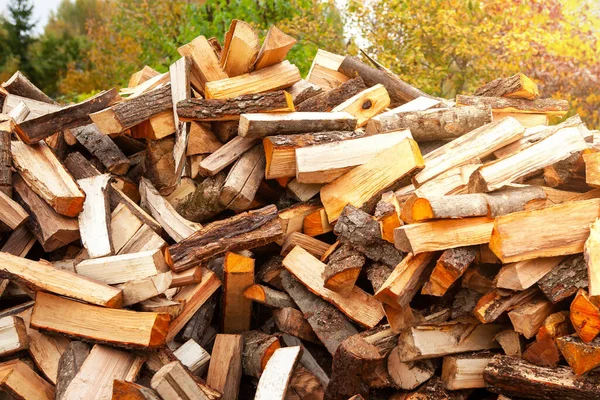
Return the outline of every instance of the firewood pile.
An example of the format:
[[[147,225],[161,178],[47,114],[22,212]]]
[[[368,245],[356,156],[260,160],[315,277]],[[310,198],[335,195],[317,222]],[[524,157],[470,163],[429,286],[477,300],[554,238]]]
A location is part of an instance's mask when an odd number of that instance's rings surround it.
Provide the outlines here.
[[[262,42],[251,25],[234,19],[223,42],[201,36],[178,49],[181,56],[164,74],[146,66],[132,76],[126,89],[104,91],[83,102],[65,106],[48,97],[19,72],[2,84],[0,126],[0,294],[0,390],[17,399],[297,400],[400,399],[600,399],[600,338],[600,190],[600,133],[587,128],[577,115],[567,118],[567,101],[540,98],[536,84],[523,74],[495,79],[473,93],[450,100],[432,97],[398,78],[374,60],[319,51],[305,80],[286,56],[296,41],[273,26]]]

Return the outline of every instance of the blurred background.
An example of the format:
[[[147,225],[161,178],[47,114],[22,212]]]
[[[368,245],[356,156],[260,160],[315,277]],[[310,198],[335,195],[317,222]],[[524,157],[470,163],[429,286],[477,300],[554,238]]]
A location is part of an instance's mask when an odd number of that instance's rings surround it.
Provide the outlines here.
[[[19,69],[49,95],[63,101],[78,101],[106,88],[126,86],[130,76],[146,64],[163,73],[179,57],[176,48],[200,35],[222,39],[233,17],[253,24],[264,35],[272,23],[299,41],[288,57],[306,75],[318,48],[344,55],[358,53],[361,49],[413,85],[431,94],[450,98],[459,93],[469,93],[485,82],[519,72],[527,74],[538,83],[543,96],[569,99],[572,106],[571,115],[578,112],[591,128],[600,128],[600,2],[596,0],[361,0],[99,0],[0,0],[0,82],[8,78]]]

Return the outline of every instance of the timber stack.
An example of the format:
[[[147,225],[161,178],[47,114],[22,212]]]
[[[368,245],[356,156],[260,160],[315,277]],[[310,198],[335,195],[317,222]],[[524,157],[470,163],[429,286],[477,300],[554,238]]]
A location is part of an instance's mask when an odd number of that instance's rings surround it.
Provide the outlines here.
[[[0,127],[0,390],[17,399],[297,400],[418,399],[599,399],[600,393],[600,208],[600,132],[589,130],[564,100],[540,99],[536,84],[523,74],[499,78],[451,101],[429,95],[398,78],[378,63],[319,50],[306,79],[285,57],[296,41],[273,26],[262,41],[250,24],[234,19],[223,41],[200,36],[178,49],[181,57],[163,74],[147,66],[131,76],[128,88],[107,90],[77,104],[61,105],[43,93],[19,72],[2,84]]]

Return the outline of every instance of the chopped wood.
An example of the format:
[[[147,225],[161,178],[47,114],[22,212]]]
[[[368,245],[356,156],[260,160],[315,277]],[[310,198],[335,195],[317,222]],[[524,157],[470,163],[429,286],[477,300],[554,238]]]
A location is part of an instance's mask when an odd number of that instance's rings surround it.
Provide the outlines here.
[[[475,260],[478,251],[472,247],[460,247],[444,251],[438,260],[430,276],[429,280],[423,287],[421,293],[436,296],[444,296],[448,289],[462,276],[465,271]]]
[[[86,148],[92,155],[99,159],[109,172],[119,175],[125,174],[129,168],[130,162],[120,149],[109,136],[105,135],[93,124],[89,124],[84,126],[72,129],[71,132],[80,144]]]
[[[264,41],[259,51],[255,65],[255,69],[258,70],[274,65],[285,60],[288,52],[293,47],[297,40],[286,34],[275,26],[271,26],[264,39]]]
[[[320,208],[320,209],[313,212],[305,217],[303,223],[303,231],[306,235],[311,236],[317,236],[333,231],[333,226],[329,222],[324,208]],[[292,181],[288,186],[291,190],[291,186],[294,181]],[[316,192],[318,194],[318,188]]]
[[[220,65],[229,77],[235,77],[252,71],[260,50],[260,41],[254,28],[249,24],[240,20],[233,19],[226,35],[220,60]]]
[[[586,373],[599,366],[600,366],[600,340],[595,340],[588,343],[583,342],[581,338],[580,338],[575,335],[570,336],[563,336],[556,339],[557,345],[565,359],[576,375],[581,375]]]
[[[180,273],[171,273],[172,277],[171,288],[176,287],[180,287],[198,283],[202,280],[202,267],[195,267],[197,268],[192,268],[184,271]]]
[[[77,183],[85,194],[85,199],[82,210],[78,218],[81,240],[90,258],[95,258],[107,256],[114,254],[114,247],[111,238],[111,228],[110,205],[108,196],[109,184],[111,178],[109,174],[103,174],[89,178],[77,180]]]
[[[383,85],[377,84],[358,93],[332,109],[332,112],[340,112],[345,111],[357,118],[357,127],[364,127],[370,119],[388,107],[390,103],[390,98],[387,91]]]
[[[174,361],[165,365],[157,372],[153,376],[151,382],[151,387],[159,394],[162,399],[171,399],[208,400],[215,400],[219,398],[219,393],[208,386],[193,378],[183,365],[178,361]]]
[[[219,201],[229,209],[240,212],[248,209],[254,200],[260,184],[265,174],[265,158],[263,149],[261,145],[258,145],[253,148],[242,155],[231,168],[221,189],[219,197]]]
[[[297,105],[296,110],[300,112],[330,112],[335,107],[339,105],[366,89],[362,78],[358,77],[358,78],[348,80],[339,86],[311,97]]]
[[[599,244],[600,236],[600,223],[598,219],[590,225],[590,234],[584,245],[584,257],[587,264],[588,274],[588,287],[589,295],[593,297],[600,295],[600,242]]]
[[[575,294],[581,288],[587,288],[588,283],[587,266],[582,254],[578,254],[567,257],[555,266],[536,283],[547,298],[554,303],[561,301]]]
[[[349,113],[343,111],[326,113],[320,112],[301,112],[274,114],[261,113],[247,114],[242,114],[239,121],[238,135],[247,138],[263,138],[271,135],[294,134],[331,131],[353,131],[357,126],[357,119]]]
[[[517,307],[508,313],[510,319],[515,331],[522,334],[525,338],[529,339],[536,335],[536,334],[546,318],[554,311],[554,305],[543,297],[539,297]]]
[[[275,351],[267,364],[259,381],[254,399],[261,400],[285,400],[288,388],[288,384],[291,378],[292,372],[300,356],[301,348],[298,346],[295,347],[281,348]]]
[[[199,169],[200,174],[207,176],[213,176],[215,175],[237,160],[240,156],[255,146],[257,142],[257,139],[245,138],[237,136],[204,159],[200,162]]]
[[[310,98],[323,93],[323,90],[318,86],[306,80],[302,79],[287,89],[288,93],[292,96],[293,101],[296,106],[298,106],[303,102]],[[296,107],[297,111],[302,111],[300,110]]]
[[[43,102],[55,105],[58,104],[53,99],[46,95],[43,91],[38,88],[23,74],[19,71],[17,71],[5,82],[1,85],[8,93]]]
[[[301,247],[314,256],[320,259],[326,252],[330,246],[329,244],[321,241],[312,237],[299,232],[293,232],[289,234],[282,246],[281,253],[282,256],[286,256],[294,247],[299,246]]]
[[[539,281],[554,268],[560,264],[566,258],[560,257],[556,257],[540,258],[511,263],[504,265],[496,275],[495,282],[496,287],[505,289],[516,290],[524,290],[529,288]]]
[[[14,316],[9,316],[0,318],[0,356],[4,357],[16,353],[20,351],[25,350],[29,347],[29,342],[24,322],[22,318]]]
[[[222,306],[223,310],[222,325],[222,331],[225,333],[239,333],[250,329],[252,306],[252,301],[243,295],[244,291],[250,286],[254,284],[254,259],[230,252],[225,254],[224,267],[223,296]]]
[[[283,210],[279,213],[279,220],[285,236],[286,237],[294,232],[302,232],[305,217],[322,207],[317,201],[310,201],[305,203],[299,203],[291,206]],[[281,245],[283,245],[284,241],[282,238]]]
[[[249,299],[273,308],[278,308],[294,307],[295,305],[291,299],[287,294],[263,285],[253,284],[245,289],[243,293],[243,296]]]
[[[12,197],[12,163],[11,144],[12,128],[11,130],[12,121],[10,119],[0,124],[0,190],[9,197]]]
[[[148,400],[160,400],[160,397],[151,389],[141,385],[134,383],[121,380],[113,380],[112,398],[115,399]]]
[[[310,82],[320,87],[325,91],[333,90],[334,89],[350,79],[350,78],[337,70],[344,58],[345,57],[328,52],[321,49],[318,49],[306,79]]]
[[[301,78],[298,68],[287,61],[286,61],[246,74],[214,81],[207,82],[205,88],[205,97],[211,99],[222,99],[231,98],[246,94],[257,93],[263,93],[289,87],[298,82]]]
[[[175,133],[176,129],[173,111],[169,109],[152,116],[136,125],[130,128],[132,137],[139,139],[159,140]]]
[[[522,73],[518,73],[506,78],[498,78],[487,83],[479,88],[474,92],[474,96],[499,97],[533,100],[539,97],[539,92],[536,84],[532,80]]]
[[[527,100],[512,98],[457,95],[456,100],[457,106],[478,106],[482,107],[487,106],[491,107],[493,112],[531,113],[543,113],[549,115],[553,115],[562,116],[566,114],[570,107],[568,101],[564,100],[558,100],[550,98],[543,99]]]
[[[203,36],[199,36],[189,43],[178,48],[178,51],[181,56],[189,57],[193,62],[190,79],[192,85],[199,92],[204,93],[204,89],[207,82],[224,79],[228,79],[228,75],[222,69],[218,58],[207,39]]]
[[[210,387],[222,393],[221,400],[237,400],[238,394],[242,372],[242,359],[243,339],[241,335],[229,334],[218,334],[215,339],[206,381]]]
[[[31,399],[50,400],[54,399],[54,389],[52,385],[47,382],[42,378],[31,368],[27,364],[17,358],[16,360],[7,361],[0,364],[0,389],[19,399]]]
[[[346,296],[351,294],[356,281],[366,261],[364,256],[355,250],[350,245],[344,244],[332,253],[329,257],[323,273],[324,287]]]
[[[189,156],[201,154],[210,154],[218,150],[223,145],[212,131],[209,125],[201,123],[191,122],[190,126],[187,150],[185,155]]]
[[[171,285],[172,278],[170,272],[153,275],[148,277],[130,280],[123,284],[117,286],[123,290],[123,306],[130,306],[155,297],[160,295],[167,291]]]
[[[211,355],[192,339],[190,339],[174,351],[173,355],[179,359],[183,365],[187,367],[193,374],[202,375],[208,370],[209,366],[208,364],[211,359]],[[208,386],[214,387],[210,382]],[[214,350],[212,354],[216,357]],[[222,336],[221,334],[216,336]]]
[[[128,88],[133,88],[150,79],[160,74],[159,72],[152,68],[147,65],[145,65],[142,69],[131,75],[130,79],[128,83]]]
[[[296,308],[292,308],[295,304],[290,307],[278,308],[273,310],[273,316],[276,325],[279,330],[284,333],[312,343],[321,343],[312,328],[309,322],[304,318],[304,314]]]
[[[254,113],[279,112],[285,112],[294,111],[294,106],[290,94],[285,91],[278,91],[259,94],[249,94],[227,99],[188,99],[177,102],[177,115],[184,121],[199,121],[203,122],[214,121],[219,121],[238,120],[241,114]]]
[[[579,336],[584,342],[589,343],[600,333],[600,309],[598,303],[592,298],[588,296],[587,292],[583,289],[579,289],[570,306],[570,317],[571,323]]]
[[[467,354],[451,356],[445,356],[443,360],[442,371],[442,379],[446,388],[450,390],[454,390],[480,388],[486,387],[483,377],[484,370],[493,357],[491,353],[476,353],[472,354]]]
[[[190,81],[190,71],[192,62],[190,58],[186,57],[182,57],[174,63],[169,68],[171,79],[171,92],[173,116],[175,127],[175,142],[173,150],[175,179],[170,182],[170,187],[173,188],[179,183],[184,171],[184,166],[186,163],[186,157],[190,124],[180,120],[177,111],[177,106],[179,102],[187,100],[191,98]]]
[[[537,292],[535,288],[531,288],[521,292],[515,292],[499,289],[495,289],[489,292],[480,298],[474,310],[473,311],[478,320],[484,324],[492,322],[499,318],[505,311],[509,310],[529,301],[536,296]]]
[[[413,390],[434,376],[436,369],[434,363],[430,360],[420,360],[413,362],[401,362],[398,358],[398,352],[393,351],[389,354],[387,365],[389,374],[396,385],[405,390]]]
[[[0,221],[7,225],[11,230],[15,230],[24,224],[27,219],[28,219],[29,215],[23,207],[9,197],[4,192],[0,191]]]
[[[243,371],[245,375],[249,375],[257,378],[260,377],[269,360],[275,351],[281,347],[281,344],[276,336],[269,335],[260,331],[252,330],[243,332],[243,337],[244,343],[243,347],[242,360]]]

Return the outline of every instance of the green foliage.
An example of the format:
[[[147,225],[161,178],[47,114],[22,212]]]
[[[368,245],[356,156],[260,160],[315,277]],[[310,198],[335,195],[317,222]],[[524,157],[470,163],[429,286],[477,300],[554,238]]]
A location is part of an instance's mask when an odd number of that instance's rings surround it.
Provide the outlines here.
[[[6,57],[3,61],[4,69],[14,67],[15,61],[18,66],[25,74],[32,75],[32,64],[29,58],[28,50],[33,41],[31,34],[35,23],[32,19],[33,7],[31,0],[11,0],[8,4],[8,18],[4,18],[1,22],[2,28],[2,34],[7,51],[4,57]]]

